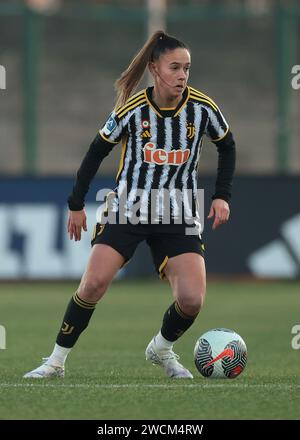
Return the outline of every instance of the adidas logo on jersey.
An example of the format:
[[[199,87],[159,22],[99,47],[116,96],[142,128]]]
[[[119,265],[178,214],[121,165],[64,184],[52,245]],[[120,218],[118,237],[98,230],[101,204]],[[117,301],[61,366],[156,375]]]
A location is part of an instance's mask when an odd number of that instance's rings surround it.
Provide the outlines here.
[[[144,153],[144,162],[157,164],[158,165],[174,165],[178,166],[184,164],[188,160],[190,153],[190,149],[182,150],[175,150],[167,151],[163,149],[156,149],[156,145],[152,142],[148,142],[143,149]]]
[[[141,135],[142,138],[151,138],[151,132],[150,134],[149,130],[145,130]]]

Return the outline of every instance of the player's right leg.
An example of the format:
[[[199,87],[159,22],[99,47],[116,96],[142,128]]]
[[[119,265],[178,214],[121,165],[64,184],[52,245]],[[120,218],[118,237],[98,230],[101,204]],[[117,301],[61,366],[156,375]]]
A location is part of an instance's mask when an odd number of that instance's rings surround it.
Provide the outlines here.
[[[64,377],[64,364],[68,354],[76,342],[80,335],[86,328],[95,309],[97,302],[101,299],[117,272],[124,263],[125,259],[119,252],[112,247],[106,244],[95,244],[92,249],[86,270],[82,278],[78,289],[71,299],[66,310],[60,330],[57,336],[56,343],[53,351],[49,358],[44,358],[44,363],[40,366],[24,375],[24,378],[37,378],[60,377]]]

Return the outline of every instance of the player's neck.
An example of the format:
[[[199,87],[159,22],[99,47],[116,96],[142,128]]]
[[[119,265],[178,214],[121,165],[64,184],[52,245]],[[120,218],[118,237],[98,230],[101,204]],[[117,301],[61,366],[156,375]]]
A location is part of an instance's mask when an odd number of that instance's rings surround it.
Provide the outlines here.
[[[152,97],[152,99],[159,108],[176,108],[182,98],[182,94],[178,97],[174,97],[166,95],[163,90],[160,90],[153,88]]]

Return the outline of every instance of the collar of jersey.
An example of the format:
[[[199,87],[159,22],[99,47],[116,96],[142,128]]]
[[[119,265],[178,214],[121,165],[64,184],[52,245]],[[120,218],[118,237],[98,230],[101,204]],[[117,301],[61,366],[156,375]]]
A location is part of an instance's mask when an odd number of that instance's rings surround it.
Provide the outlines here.
[[[153,86],[152,86],[145,89],[145,97],[147,101],[147,102],[152,108],[158,116],[163,117],[175,117],[178,115],[189,99],[190,91],[189,87],[187,86],[183,92],[183,95],[181,101],[180,101],[175,109],[165,110],[160,109],[152,99]]]

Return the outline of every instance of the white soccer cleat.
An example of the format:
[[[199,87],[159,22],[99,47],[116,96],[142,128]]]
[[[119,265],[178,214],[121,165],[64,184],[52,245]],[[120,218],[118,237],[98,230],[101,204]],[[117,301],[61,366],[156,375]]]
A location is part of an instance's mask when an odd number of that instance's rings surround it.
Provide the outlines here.
[[[193,379],[191,372],[178,362],[179,356],[171,350],[158,350],[155,343],[155,336],[149,344],[146,349],[145,353],[146,359],[152,362],[152,364],[161,366],[165,371],[168,377],[173,378],[184,378]]]
[[[44,362],[42,365],[35,369],[27,373],[22,377],[25,378],[40,378],[38,379],[47,378],[64,377],[64,367],[56,366],[47,363],[48,359],[49,358],[43,358]]]

